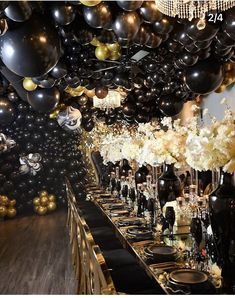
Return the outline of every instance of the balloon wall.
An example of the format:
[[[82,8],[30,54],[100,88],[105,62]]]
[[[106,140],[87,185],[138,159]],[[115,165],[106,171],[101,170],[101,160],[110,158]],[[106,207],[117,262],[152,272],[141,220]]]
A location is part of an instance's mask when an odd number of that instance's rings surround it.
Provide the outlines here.
[[[173,18],[164,15],[158,10],[154,1],[83,1],[16,1],[1,1],[0,6],[1,15],[0,22],[0,71],[2,75],[0,87],[0,134],[2,132],[0,170],[0,193],[16,200],[21,209],[32,207],[32,199],[41,191],[45,190],[57,196],[57,202],[63,204],[64,190],[64,179],[66,175],[74,183],[77,196],[82,197],[84,193],[84,164],[81,159],[81,152],[76,148],[80,127],[90,132],[98,119],[109,125],[119,122],[127,124],[150,122],[153,118],[177,115],[182,109],[185,102],[220,89],[226,78],[226,68],[235,62],[235,7],[222,13],[222,18],[212,23],[207,17],[203,23],[197,19],[192,20]],[[104,101],[110,90],[115,90],[123,94],[120,107],[103,110],[93,106],[94,97]]]
[[[66,204],[65,187],[65,176],[68,177],[72,184],[78,198],[82,199],[86,196],[84,187],[86,171],[81,152],[78,148],[79,144],[79,135],[75,132],[67,132],[60,127],[56,120],[48,118],[46,115],[35,112],[27,103],[21,101],[14,91],[8,91],[8,97],[0,97],[0,101],[1,111],[3,115],[0,127],[2,133],[0,135],[0,194],[12,199],[16,200],[16,207],[18,214],[34,211],[33,200],[41,191],[46,191],[56,197],[58,207],[62,206]]]

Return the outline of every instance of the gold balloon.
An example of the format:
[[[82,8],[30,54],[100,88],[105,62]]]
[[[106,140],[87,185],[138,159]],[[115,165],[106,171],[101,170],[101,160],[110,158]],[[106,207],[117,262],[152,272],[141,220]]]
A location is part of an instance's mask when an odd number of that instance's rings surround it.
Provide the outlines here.
[[[7,208],[4,206],[0,206],[0,217],[2,217],[6,216],[7,212]]]
[[[33,200],[34,207],[35,206],[39,206],[40,204],[40,198],[39,197],[35,197]]]
[[[121,56],[121,53],[119,52],[111,52],[110,57],[109,55],[109,59],[115,61],[115,60],[119,60]]]
[[[9,201],[8,197],[4,195],[2,195],[0,199],[0,201],[1,205],[6,206],[8,205]]]
[[[37,213],[40,215],[45,215],[47,212],[47,207],[41,206],[39,206],[37,210]]]
[[[92,45],[97,47],[98,46],[102,45],[102,44],[95,36],[90,43]]]
[[[56,208],[56,203],[54,202],[49,202],[48,206],[47,207],[48,211],[54,211]]]
[[[44,197],[40,197],[40,205],[43,206],[47,206],[48,202],[48,196],[42,196]]]
[[[10,218],[12,218],[16,216],[17,212],[15,208],[11,207],[7,209],[7,216]]]
[[[38,208],[41,206],[34,206],[34,210],[37,214],[38,212]]]
[[[24,78],[23,82],[23,86],[25,90],[29,91],[33,91],[37,88],[37,84],[34,83],[31,78],[26,78],[28,77]]]
[[[53,195],[49,195],[48,197],[48,201],[51,202],[55,202],[56,201],[56,197]]]
[[[226,85],[222,84],[220,87],[215,90],[216,93],[220,93],[224,91],[226,89]]]
[[[105,60],[109,57],[110,53],[110,52],[106,45],[101,45],[103,46],[98,46],[95,50],[95,55],[97,59],[101,60]]]
[[[80,0],[81,3],[86,6],[95,6],[99,4],[99,2],[100,4],[102,0]]]
[[[90,98],[95,96],[95,89],[90,90],[86,89],[85,89],[84,93],[89,97],[90,97]]]
[[[9,206],[12,207],[14,207],[16,204],[16,200],[14,199],[15,200],[10,200],[9,202]]]
[[[40,197],[48,196],[48,192],[46,191],[41,191],[39,194]]]
[[[120,44],[116,42],[117,43],[110,44],[106,44],[107,48],[111,51],[113,52],[117,52],[120,51],[121,48]]]

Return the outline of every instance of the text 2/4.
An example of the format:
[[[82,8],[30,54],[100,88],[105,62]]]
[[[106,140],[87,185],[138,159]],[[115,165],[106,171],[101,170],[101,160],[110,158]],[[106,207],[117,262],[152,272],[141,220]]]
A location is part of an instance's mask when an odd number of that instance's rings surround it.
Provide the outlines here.
[[[218,21],[223,21],[223,17],[222,13],[217,13],[213,14],[212,13],[208,14],[208,20],[209,22],[213,22],[216,23]]]

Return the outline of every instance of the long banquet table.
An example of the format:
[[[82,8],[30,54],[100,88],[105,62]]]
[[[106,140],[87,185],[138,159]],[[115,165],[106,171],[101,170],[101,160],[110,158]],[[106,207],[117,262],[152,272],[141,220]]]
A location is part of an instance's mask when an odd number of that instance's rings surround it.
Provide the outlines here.
[[[127,233],[127,229],[134,227],[130,225],[121,227],[119,224],[120,219],[130,218],[134,214],[119,217],[116,213],[113,217],[111,210],[107,208],[108,206],[107,200],[102,199],[100,196],[103,191],[96,190],[88,192],[88,198],[93,201],[96,206],[102,213],[105,218],[107,218],[114,230],[116,235],[122,243],[123,247],[133,254],[136,258],[141,266],[145,269],[146,273],[160,285],[166,294],[195,294],[194,292],[192,293],[191,287],[186,286],[173,288],[169,286],[167,275],[171,272],[178,269],[192,268],[192,266],[183,252],[182,247],[188,246],[192,245],[192,238],[190,234],[184,234],[174,235],[174,240],[170,240],[167,235],[161,235],[159,239],[159,234],[153,234],[153,237],[143,240],[132,237]],[[179,257],[172,261],[161,261],[152,258],[146,254],[146,248],[154,244],[167,245],[171,245],[177,248],[178,255]],[[207,273],[208,277],[208,282],[203,287],[195,285],[194,290],[196,289],[196,294],[203,294],[207,293],[210,294],[220,293],[220,288],[215,288],[212,284],[212,277]],[[144,218],[140,218],[144,225],[146,223]],[[108,192],[105,196],[109,197]]]

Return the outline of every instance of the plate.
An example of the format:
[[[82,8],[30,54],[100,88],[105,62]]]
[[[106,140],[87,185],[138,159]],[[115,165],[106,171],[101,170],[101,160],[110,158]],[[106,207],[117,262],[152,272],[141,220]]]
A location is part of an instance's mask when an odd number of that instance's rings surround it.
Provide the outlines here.
[[[208,276],[204,273],[203,272],[191,269],[178,269],[180,270],[176,270],[170,273],[169,278],[174,282],[182,284],[190,285],[203,283],[207,281],[208,280]]]
[[[102,198],[111,198],[112,195],[107,193],[103,193],[99,195],[101,199]]]
[[[141,225],[142,223],[142,221],[138,218],[132,217],[134,218],[129,218],[117,220],[119,221],[117,222],[119,226],[123,226],[136,225]]]
[[[106,204],[108,205],[104,206],[105,208],[110,210],[115,209],[123,209],[124,208],[124,204],[122,203],[115,203],[113,204]]]
[[[146,248],[146,250],[150,253],[154,255],[159,255],[170,256],[176,254],[177,252],[176,248],[175,248],[171,246],[167,246],[153,245]]]
[[[140,227],[135,227],[127,229],[127,233],[128,233],[134,236],[139,236],[140,234],[140,236],[148,234],[152,234],[152,231],[146,228]]]
[[[117,201],[117,199],[113,198],[104,198],[106,199],[101,199],[97,200],[99,203],[103,205],[104,204],[112,203],[116,203]]]
[[[127,210],[112,210],[110,214],[112,216],[125,216],[129,214],[129,211]]]

